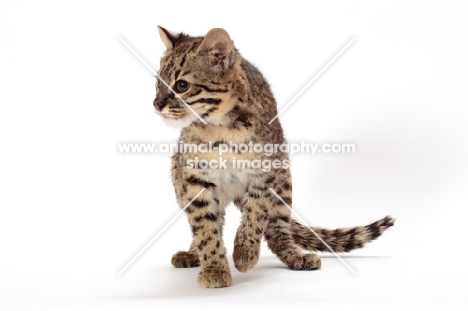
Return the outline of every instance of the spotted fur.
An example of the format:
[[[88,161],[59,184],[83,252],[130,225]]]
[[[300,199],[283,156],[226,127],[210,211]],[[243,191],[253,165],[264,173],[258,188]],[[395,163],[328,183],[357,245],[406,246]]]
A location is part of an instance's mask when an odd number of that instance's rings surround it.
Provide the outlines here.
[[[294,220],[292,220],[291,227],[293,234],[294,241],[304,249],[312,251],[329,251],[328,247],[317,238],[315,234],[325,241],[332,250],[336,252],[348,252],[355,249],[361,248],[367,243],[375,239],[381,235],[384,230],[394,225],[394,219],[388,216],[365,226],[359,226],[352,228],[340,228],[332,230],[316,227],[310,228],[301,224]]]
[[[242,220],[235,237],[233,256],[235,267],[242,272],[247,272],[255,266],[259,258],[261,238],[265,238],[268,246],[279,259],[291,269],[300,270],[320,269],[322,263],[316,254],[303,251],[328,251],[310,229],[292,219],[289,207],[282,202],[292,205],[292,187],[290,171],[285,166],[266,172],[260,169],[236,169],[232,167],[232,158],[250,160],[279,160],[281,164],[289,161],[288,154],[278,152],[268,157],[261,153],[241,153],[233,151],[223,155],[223,159],[228,159],[229,167],[221,169],[189,168],[186,163],[194,158],[210,160],[218,159],[218,152],[204,153],[198,152],[184,153],[179,150],[172,158],[172,178],[178,203],[182,208],[193,202],[185,209],[191,229],[193,238],[189,250],[176,253],[172,258],[172,264],[176,267],[187,267],[202,266],[197,281],[203,287],[223,287],[231,285],[232,280],[222,236],[226,206],[232,201],[242,211]],[[154,103],[155,110],[168,125],[182,128],[180,142],[195,144],[207,144],[211,141],[216,145],[231,141],[235,143],[286,143],[278,118],[270,126],[268,122],[277,114],[276,103],[268,84],[260,72],[240,55],[226,31],[219,28],[212,29],[203,37],[194,37],[183,34],[174,34],[158,26],[161,38],[167,49],[161,60],[159,76],[177,92],[177,96],[158,79],[156,86],[157,94]],[[342,252],[361,247],[367,242],[376,238],[387,228],[393,224],[393,218],[387,217],[367,226],[348,229],[329,230],[318,228],[313,228],[335,251]],[[180,100],[179,96],[202,118],[204,123]],[[272,194],[269,188],[273,189],[282,199]],[[200,196],[194,197],[204,188]]]

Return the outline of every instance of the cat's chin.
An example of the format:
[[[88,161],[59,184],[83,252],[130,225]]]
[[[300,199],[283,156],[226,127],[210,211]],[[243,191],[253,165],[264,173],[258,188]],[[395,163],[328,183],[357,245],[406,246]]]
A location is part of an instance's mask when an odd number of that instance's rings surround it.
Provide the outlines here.
[[[163,120],[166,125],[173,128],[178,128],[180,129],[189,126],[194,120],[192,117],[188,116],[183,118],[177,119],[173,119],[165,117],[163,117]]]

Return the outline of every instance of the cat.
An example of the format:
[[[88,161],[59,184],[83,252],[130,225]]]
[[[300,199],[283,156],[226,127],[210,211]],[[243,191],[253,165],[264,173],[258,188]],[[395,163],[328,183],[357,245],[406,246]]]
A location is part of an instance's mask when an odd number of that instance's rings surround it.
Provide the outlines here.
[[[184,208],[191,228],[193,240],[188,251],[180,251],[173,255],[171,262],[176,268],[201,266],[197,281],[200,286],[210,288],[226,287],[233,284],[222,236],[226,206],[232,201],[242,212],[242,220],[235,237],[233,253],[234,266],[241,272],[247,272],[258,263],[261,238],[265,239],[270,250],[289,268],[295,270],[312,270],[321,268],[321,260],[313,251],[330,251],[313,233],[312,229],[336,252],[346,252],[362,247],[366,243],[380,236],[383,231],[394,224],[394,219],[388,216],[366,226],[331,230],[305,226],[291,218],[292,190],[291,175],[288,167],[279,166],[267,172],[257,168],[236,169],[231,166],[219,169],[194,167],[186,164],[196,158],[209,161],[218,159],[219,153],[214,149],[210,152],[193,151],[186,153],[179,150],[172,156],[172,178],[178,204]],[[161,59],[156,86],[156,97],[153,103],[156,112],[169,126],[182,128],[179,142],[201,145],[211,143],[216,146],[230,142],[238,144],[250,142],[257,144],[282,144],[286,143],[279,120],[269,123],[277,114],[276,103],[269,86],[259,70],[241,56],[227,32],[220,28],[211,29],[204,37],[193,37],[183,33],[174,34],[158,25],[159,35],[167,49]],[[248,160],[280,160],[280,164],[289,161],[287,153],[277,152],[268,157],[262,153],[249,152],[241,153],[237,150],[231,150],[222,156],[232,164],[234,158]]]

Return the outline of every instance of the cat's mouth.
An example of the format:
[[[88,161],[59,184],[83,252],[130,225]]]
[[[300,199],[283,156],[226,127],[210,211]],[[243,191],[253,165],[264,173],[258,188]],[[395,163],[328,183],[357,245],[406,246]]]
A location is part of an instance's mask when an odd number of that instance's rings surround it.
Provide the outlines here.
[[[157,113],[165,120],[166,119],[174,120],[178,120],[183,119],[187,117],[188,117],[188,115],[184,113],[177,113],[169,112],[164,113],[165,112],[161,113]]]
[[[188,126],[194,121],[198,118],[192,114],[187,115],[183,113],[164,113],[158,112],[156,111],[158,115],[160,115],[167,126],[177,128],[183,128]]]

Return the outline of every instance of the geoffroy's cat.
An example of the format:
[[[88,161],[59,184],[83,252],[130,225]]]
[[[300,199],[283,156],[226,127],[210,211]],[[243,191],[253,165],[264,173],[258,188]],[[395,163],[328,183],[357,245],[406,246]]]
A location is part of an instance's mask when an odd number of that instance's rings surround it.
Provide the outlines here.
[[[232,201],[242,212],[242,220],[235,237],[233,255],[235,267],[242,272],[247,272],[255,266],[259,258],[261,238],[265,239],[270,250],[288,267],[295,270],[312,270],[321,268],[321,260],[313,251],[329,251],[328,247],[315,236],[313,230],[336,252],[347,252],[358,248],[381,235],[384,230],[393,225],[394,219],[388,216],[366,226],[331,230],[303,225],[291,218],[292,184],[289,168],[283,165],[277,165],[268,171],[257,168],[202,168],[186,164],[193,159],[212,161],[219,158],[218,151],[204,152],[197,151],[185,152],[178,150],[172,158],[172,177],[178,204],[185,209],[193,236],[189,251],[181,251],[173,255],[172,264],[176,267],[202,267],[197,279],[200,286],[213,288],[231,286],[232,280],[222,236],[226,206]],[[211,29],[204,37],[193,37],[182,33],[174,34],[158,26],[160,36],[167,49],[162,57],[156,85],[157,95],[153,103],[156,111],[168,125],[182,128],[180,142],[199,145],[211,143],[215,146],[228,143],[241,144],[286,144],[278,118],[269,124],[277,113],[276,103],[269,86],[260,72],[240,55],[226,31],[220,28]],[[230,150],[221,156],[231,164],[233,159],[278,161],[272,163],[283,164],[289,162],[288,153],[278,151],[269,156],[261,153]]]

